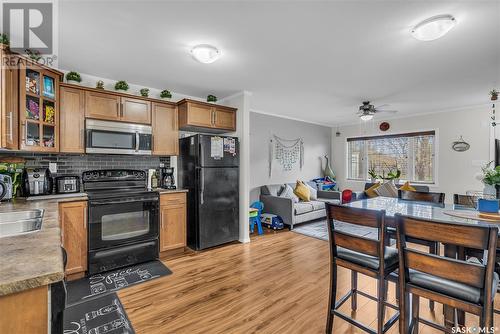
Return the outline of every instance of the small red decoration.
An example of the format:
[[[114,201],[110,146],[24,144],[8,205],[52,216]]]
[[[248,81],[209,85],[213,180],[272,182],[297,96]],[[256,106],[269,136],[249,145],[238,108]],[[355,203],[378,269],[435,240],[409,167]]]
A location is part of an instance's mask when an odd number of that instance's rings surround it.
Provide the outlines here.
[[[390,128],[390,124],[387,122],[382,122],[379,126],[380,130],[382,131],[386,131]]]

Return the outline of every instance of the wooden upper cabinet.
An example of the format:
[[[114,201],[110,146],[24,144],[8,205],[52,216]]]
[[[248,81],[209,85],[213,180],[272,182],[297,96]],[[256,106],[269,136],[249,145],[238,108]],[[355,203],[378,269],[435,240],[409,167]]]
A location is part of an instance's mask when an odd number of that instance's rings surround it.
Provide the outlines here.
[[[126,97],[121,97],[121,115],[120,120],[128,122],[138,123],[151,124],[151,102],[143,100]]]
[[[8,64],[12,64],[13,60],[15,63],[15,57],[7,53],[5,49],[1,46],[0,51],[0,58],[2,62],[0,73],[0,148],[17,150],[19,146],[18,131],[18,116],[19,112],[18,107],[19,98],[18,89],[19,72],[16,66],[7,66]]]
[[[61,86],[60,91],[60,101],[61,105],[60,118],[60,152],[73,153],[85,153],[85,146],[84,142],[85,134],[84,124],[85,120],[85,91],[75,88]]]
[[[177,108],[175,105],[159,103],[154,102],[152,105],[152,116],[153,138],[153,155],[178,155],[179,142],[178,123],[178,115]]]
[[[61,232],[62,244],[67,254],[67,263],[65,271],[65,275],[83,274],[87,269],[87,201],[77,201],[75,202],[65,202],[59,203],[59,220],[62,233]]]
[[[236,111],[237,109],[229,107],[191,100],[185,99],[178,103],[179,115],[179,129],[183,130],[192,131],[200,130],[209,132],[218,133],[236,131]]]
[[[120,120],[121,111],[120,104],[120,96],[105,93],[90,91],[85,91],[85,113],[86,117],[98,119],[111,120]]]

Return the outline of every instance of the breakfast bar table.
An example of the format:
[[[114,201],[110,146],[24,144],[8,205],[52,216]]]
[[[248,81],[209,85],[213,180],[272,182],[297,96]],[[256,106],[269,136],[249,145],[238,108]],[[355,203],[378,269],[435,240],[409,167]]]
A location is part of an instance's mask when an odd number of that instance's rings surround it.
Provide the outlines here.
[[[452,213],[461,211],[469,213],[473,216],[474,210],[460,206],[449,204],[437,204],[425,202],[407,201],[396,198],[384,197],[375,197],[361,200],[345,204],[347,206],[358,208],[377,210],[386,210],[386,226],[392,227],[396,227],[394,216],[397,213],[417,218],[422,218],[446,222],[451,224],[456,223],[464,223],[482,225],[488,226],[493,225],[500,227],[500,223],[488,222],[471,218],[461,218]],[[454,309],[445,305],[444,309],[445,325],[450,328],[454,326]],[[444,244],[444,248],[445,256],[456,258],[458,254],[457,246]],[[465,312],[457,310],[458,325],[463,325],[465,320]],[[496,248],[500,248],[500,238],[499,243]]]

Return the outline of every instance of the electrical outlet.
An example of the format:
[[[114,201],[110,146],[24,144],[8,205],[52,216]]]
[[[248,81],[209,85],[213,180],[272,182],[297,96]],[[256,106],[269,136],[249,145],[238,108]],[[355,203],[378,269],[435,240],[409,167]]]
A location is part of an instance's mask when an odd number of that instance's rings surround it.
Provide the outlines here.
[[[51,173],[57,173],[57,163],[49,163],[49,169]]]

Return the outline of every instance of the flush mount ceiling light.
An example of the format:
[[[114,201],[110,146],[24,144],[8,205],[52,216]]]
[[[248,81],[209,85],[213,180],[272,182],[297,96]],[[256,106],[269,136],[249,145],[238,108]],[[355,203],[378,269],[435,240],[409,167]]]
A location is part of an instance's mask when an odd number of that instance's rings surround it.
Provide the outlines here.
[[[418,24],[411,30],[411,34],[418,40],[425,41],[432,41],[444,36],[447,33],[456,25],[456,19],[451,15],[439,15],[427,19],[423,21]]]
[[[193,47],[190,52],[194,58],[195,59],[200,62],[203,63],[207,64],[215,62],[220,56],[220,51],[215,47],[211,45],[205,44],[201,44]]]

